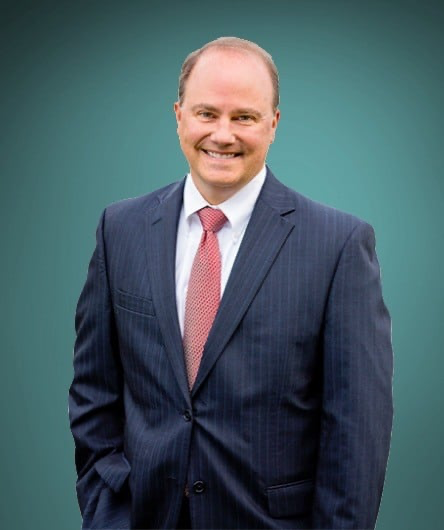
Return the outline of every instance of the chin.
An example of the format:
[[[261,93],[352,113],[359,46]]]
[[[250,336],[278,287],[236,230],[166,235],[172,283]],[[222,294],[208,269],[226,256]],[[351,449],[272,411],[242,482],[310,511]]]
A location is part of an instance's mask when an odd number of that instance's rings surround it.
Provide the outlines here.
[[[232,175],[228,174],[224,175],[222,174],[214,175],[204,179],[204,181],[213,186],[228,187],[234,186],[235,187],[240,184],[241,178],[237,175]]]

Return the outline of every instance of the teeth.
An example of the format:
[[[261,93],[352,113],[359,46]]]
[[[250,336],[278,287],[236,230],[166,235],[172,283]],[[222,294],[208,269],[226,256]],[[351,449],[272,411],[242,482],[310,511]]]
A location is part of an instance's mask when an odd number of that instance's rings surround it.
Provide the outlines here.
[[[206,151],[206,153],[210,156],[214,158],[225,159],[233,158],[237,155],[234,153],[223,153],[225,154],[210,151]]]

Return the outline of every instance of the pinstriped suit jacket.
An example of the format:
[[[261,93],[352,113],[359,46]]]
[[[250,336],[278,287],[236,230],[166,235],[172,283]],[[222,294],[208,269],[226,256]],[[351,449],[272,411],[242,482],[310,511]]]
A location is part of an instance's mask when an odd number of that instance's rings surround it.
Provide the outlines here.
[[[177,223],[182,201],[183,181],[142,197],[115,203],[104,211],[97,232],[97,244],[77,307],[74,376],[69,398],[70,421],[76,447],[77,491],[85,528],[175,528],[185,488],[188,484],[193,528],[280,528],[365,529],[374,527],[382,491],[392,424],[392,359],[390,319],[382,298],[373,230],[369,225],[354,217],[316,203],[285,187],[269,172],[254,209],[207,342],[194,388],[188,391],[175,297],[175,245]]]

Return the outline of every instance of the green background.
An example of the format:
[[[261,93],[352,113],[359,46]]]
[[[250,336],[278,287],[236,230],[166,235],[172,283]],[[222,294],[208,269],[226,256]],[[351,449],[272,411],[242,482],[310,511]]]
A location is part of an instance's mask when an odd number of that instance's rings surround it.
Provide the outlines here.
[[[72,375],[75,307],[94,245],[94,232],[102,209],[111,202],[146,193],[183,176],[188,169],[178,146],[173,109],[180,66],[186,54],[219,35],[235,35],[256,41],[272,54],[280,71],[282,119],[268,161],[275,174],[288,185],[317,200],[358,215],[375,225],[385,298],[393,319],[395,420],[386,482],[377,529],[441,529],[444,464],[440,383],[443,379],[443,181],[444,7],[442,2],[418,1],[388,2],[344,1],[105,1],[7,2],[1,8],[0,215],[2,233],[1,300],[1,529],[77,529],[81,522],[76,502],[73,445],[67,417],[67,394]]]

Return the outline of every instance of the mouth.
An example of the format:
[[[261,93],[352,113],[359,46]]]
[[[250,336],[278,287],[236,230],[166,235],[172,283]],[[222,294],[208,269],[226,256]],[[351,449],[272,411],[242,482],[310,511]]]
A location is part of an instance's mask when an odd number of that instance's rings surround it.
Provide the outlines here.
[[[225,160],[227,160],[235,158],[241,156],[242,153],[226,152],[219,152],[203,149],[202,150],[203,152],[210,157],[214,159]]]

